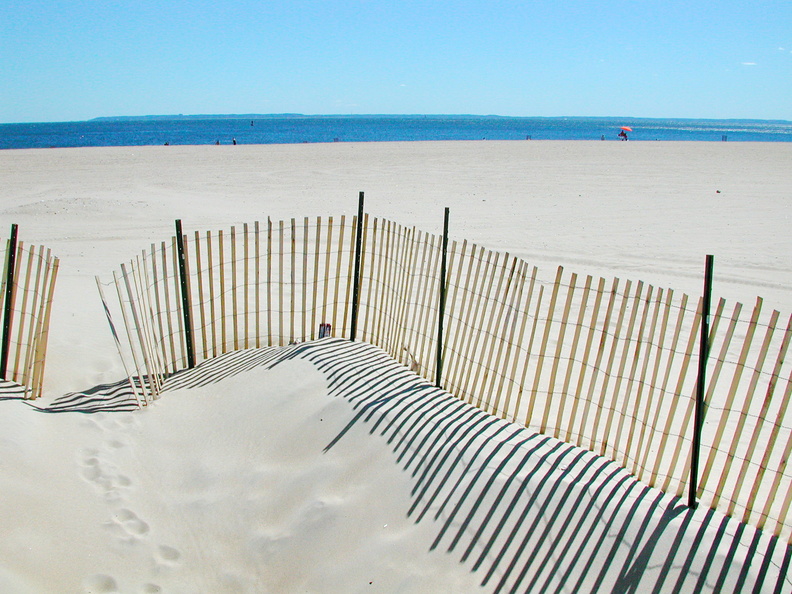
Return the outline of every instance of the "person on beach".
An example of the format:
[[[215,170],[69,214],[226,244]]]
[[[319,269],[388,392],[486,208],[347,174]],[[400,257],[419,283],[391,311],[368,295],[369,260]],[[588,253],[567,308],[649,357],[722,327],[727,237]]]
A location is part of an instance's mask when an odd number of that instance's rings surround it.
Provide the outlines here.
[[[234,137],[232,141],[233,145],[236,145],[237,143],[236,139]]]
[[[628,140],[627,135],[625,130],[621,130],[619,134],[619,136],[622,141],[626,141]]]

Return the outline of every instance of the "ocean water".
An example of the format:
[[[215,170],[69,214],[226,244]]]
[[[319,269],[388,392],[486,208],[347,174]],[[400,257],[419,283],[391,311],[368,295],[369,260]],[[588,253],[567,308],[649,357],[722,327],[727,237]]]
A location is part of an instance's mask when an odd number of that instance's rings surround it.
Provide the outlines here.
[[[103,146],[182,145],[231,144],[235,138],[237,144],[265,144],[337,142],[447,140],[617,140],[621,125],[633,128],[628,134],[630,141],[731,141],[792,142],[792,121],[607,118],[540,118],[481,116],[360,116],[242,115],[237,116],[190,116],[134,118],[104,118],[79,122],[0,124],[0,149]]]

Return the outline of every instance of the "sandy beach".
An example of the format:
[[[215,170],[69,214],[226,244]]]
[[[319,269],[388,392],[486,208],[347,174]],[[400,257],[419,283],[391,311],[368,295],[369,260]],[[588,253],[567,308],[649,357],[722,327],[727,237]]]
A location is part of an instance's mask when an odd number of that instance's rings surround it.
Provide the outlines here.
[[[174,146],[0,151],[0,232],[4,241],[11,223],[18,223],[22,242],[49,246],[61,261],[51,327],[42,406],[63,394],[121,380],[124,374],[93,283],[148,246],[171,236],[177,217],[188,231],[215,229],[266,219],[354,214],[359,190],[366,193],[366,212],[435,233],[441,231],[444,206],[451,208],[451,238],[470,241],[523,258],[551,279],[557,266],[582,274],[637,280],[699,296],[706,253],[715,255],[714,296],[751,305],[758,295],[785,317],[792,311],[791,143],[483,141],[479,142],[360,143],[247,146]],[[11,592],[110,592],[473,591],[485,577],[451,555],[429,549],[439,530],[433,523],[409,519],[411,475],[392,462],[392,446],[359,423],[336,449],[320,453],[355,415],[348,392],[333,394],[323,373],[309,357],[270,368],[261,367],[202,388],[179,387],[144,412],[44,415],[16,399],[0,400],[0,531],[8,535],[0,547],[0,590]],[[763,536],[755,537],[701,511],[696,517],[645,555],[647,583],[656,585],[665,563],[673,565],[672,579],[685,590],[699,583],[703,590],[761,586],[760,573],[768,574],[766,587],[792,588],[783,568],[784,551]],[[570,571],[570,583],[528,577],[521,586],[551,584],[562,592],[576,579],[584,591],[618,589],[652,527],[667,525],[674,504],[655,493],[635,498],[636,517],[662,512],[656,523],[639,529],[624,518],[624,535],[612,550],[613,576],[605,559],[588,552],[600,575],[589,580],[581,567]],[[580,508],[559,506],[553,517],[577,517]],[[564,527],[535,545],[565,542]],[[515,577],[489,558],[505,585]],[[675,543],[691,562],[671,562]],[[548,567],[566,568],[548,548]]]

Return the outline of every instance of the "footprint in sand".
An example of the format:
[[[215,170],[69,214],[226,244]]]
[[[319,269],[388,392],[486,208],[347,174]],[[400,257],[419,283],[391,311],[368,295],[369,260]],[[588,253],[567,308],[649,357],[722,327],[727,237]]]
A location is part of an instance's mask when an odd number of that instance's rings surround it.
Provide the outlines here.
[[[158,594],[164,591],[162,589],[159,585],[151,583],[147,583],[142,586],[141,591],[140,589],[141,594]]]
[[[148,524],[137,516],[133,511],[124,508],[116,511],[110,521],[105,522],[105,527],[116,537],[127,542],[131,542],[137,539],[142,538],[148,535],[150,528]]]
[[[132,486],[132,480],[128,477],[117,472],[117,468],[113,464],[103,461],[96,450],[90,449],[84,451],[79,463],[82,467],[80,474],[87,481],[94,484],[100,491],[104,493],[105,499],[108,503],[118,502],[121,498],[121,490],[128,488]]]
[[[92,594],[101,593],[118,593],[118,586],[116,580],[111,576],[103,574],[96,574],[85,579],[83,583],[84,588],[84,592]]]
[[[162,545],[157,548],[157,558],[161,564],[168,565],[177,565],[181,557],[181,552],[176,548],[164,545]]]

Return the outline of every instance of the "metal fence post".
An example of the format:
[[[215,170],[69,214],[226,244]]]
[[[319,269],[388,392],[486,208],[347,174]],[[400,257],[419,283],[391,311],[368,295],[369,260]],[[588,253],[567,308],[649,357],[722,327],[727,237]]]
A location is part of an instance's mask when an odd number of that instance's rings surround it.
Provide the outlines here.
[[[445,207],[444,214],[444,222],[442,244],[439,301],[437,342],[436,367],[436,387],[441,388],[443,364],[443,341],[444,319],[446,300],[447,253],[448,239],[449,215],[449,207]]]
[[[195,365],[194,347],[192,331],[190,303],[188,289],[188,280],[186,272],[183,237],[181,219],[175,220],[180,281],[182,302],[184,326],[185,326],[185,339],[187,352],[188,368],[192,369]]]
[[[703,424],[705,401],[704,403],[707,361],[709,353],[709,325],[714,257],[710,255],[706,255],[705,276],[703,299],[699,356],[693,438],[691,458],[688,505],[689,509],[696,509],[697,505],[698,479],[698,473],[701,445],[701,435]]]
[[[361,255],[363,224],[364,198],[364,192],[360,191],[359,196],[356,236],[355,243],[355,257],[353,287],[353,297],[351,318],[350,339],[353,342],[356,338],[359,308],[360,294]]]

